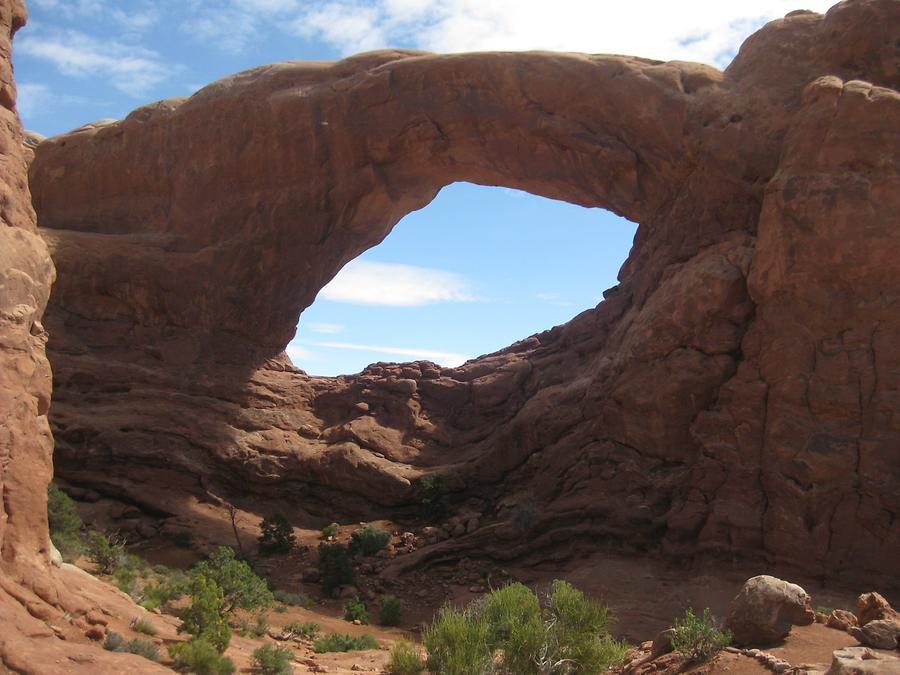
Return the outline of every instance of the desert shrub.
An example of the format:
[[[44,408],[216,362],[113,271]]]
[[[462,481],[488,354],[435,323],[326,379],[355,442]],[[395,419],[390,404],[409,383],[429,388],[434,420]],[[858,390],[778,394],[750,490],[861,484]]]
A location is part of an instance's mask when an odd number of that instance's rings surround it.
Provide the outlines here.
[[[316,653],[360,651],[361,650],[376,649],[380,646],[373,636],[367,633],[357,636],[335,633],[333,632],[315,641],[313,648]]]
[[[386,531],[374,525],[367,525],[351,533],[351,541],[349,545],[349,552],[354,555],[359,554],[366,556],[370,556],[374,555],[384,548],[390,540],[390,534]]]
[[[162,577],[158,580],[144,585],[142,592],[143,598],[140,604],[147,609],[153,609],[164,606],[186,594],[189,590],[190,582],[189,578],[181,572],[172,572],[169,577]]]
[[[232,661],[218,652],[215,646],[202,639],[195,639],[188,642],[169,645],[168,649],[170,656],[174,659],[176,668],[186,670],[197,675],[231,675],[236,671]]]
[[[107,651],[119,652],[124,650],[124,646],[128,643],[122,635],[111,630],[106,637],[103,646]]]
[[[357,594],[344,608],[344,619],[348,621],[359,621],[363,624],[369,624],[368,608],[364,598]]]
[[[84,550],[81,532],[83,524],[72,499],[55,484],[49,483],[47,493],[48,523],[51,540],[66,562],[70,562],[78,557]]]
[[[131,570],[124,566],[119,566],[111,573],[117,587],[123,592],[134,597],[138,590],[138,586],[135,573]]]
[[[427,667],[429,671],[446,675],[485,675],[491,671],[492,655],[488,645],[488,632],[487,625],[476,617],[470,609],[460,611],[446,606],[440,610],[430,626],[424,631],[423,640],[428,652]]]
[[[263,518],[260,527],[260,534],[258,540],[259,550],[262,555],[269,555],[288,552],[294,547],[296,540],[292,527],[285,517],[279,513],[270,518]]]
[[[127,653],[132,653],[152,661],[160,661],[160,654],[156,645],[149,641],[139,638],[127,641],[119,634],[115,632],[110,632],[107,636],[104,642],[104,649],[114,652]]]
[[[676,618],[673,625],[674,633],[671,639],[671,643],[674,649],[680,652],[692,660],[704,660],[708,659],[726,647],[731,643],[732,636],[730,631],[721,632],[716,626],[710,612],[709,608],[705,608],[702,616],[698,617],[694,613],[692,608],[687,608],[683,618]]]
[[[262,675],[290,675],[293,671],[291,664],[293,657],[291,650],[275,645],[267,644],[256,649],[253,653],[253,663]]]
[[[192,604],[181,612],[182,625],[178,629],[178,633],[185,632],[190,633],[195,638],[210,644],[221,652],[227,648],[231,637],[231,630],[225,617],[225,611],[226,603],[223,590],[215,581],[199,574],[193,581],[191,587],[191,596]]]
[[[241,619],[235,624],[235,629],[238,634],[243,637],[261,637],[267,634],[269,627],[268,620],[264,614],[257,615],[252,623],[245,619]]]
[[[615,640],[610,636],[609,631],[613,618],[609,609],[597,602],[585,597],[583,593],[566,581],[554,580],[545,616],[547,655],[543,662],[553,667],[552,673],[563,672],[590,673],[603,671],[623,659],[627,648],[625,644]]]
[[[321,626],[317,622],[311,621],[305,622],[293,622],[283,626],[282,631],[286,633],[290,633],[297,637],[300,637],[310,639],[315,637],[320,632]]]
[[[322,534],[323,538],[336,537],[339,531],[339,523],[332,523],[322,529]]]
[[[275,600],[284,604],[306,608],[310,607],[312,602],[309,596],[301,593],[294,593],[281,590],[274,590],[273,595]]]
[[[425,664],[417,650],[409,643],[401,641],[395,644],[391,651],[387,671],[392,675],[418,675],[425,669]]]
[[[91,531],[88,535],[86,545],[86,552],[88,557],[97,567],[100,574],[110,574],[120,565],[125,558],[125,540],[117,534],[107,535],[97,531]]]
[[[130,624],[131,629],[137,632],[152,636],[156,635],[158,631],[154,624],[146,618],[141,617],[133,618]]]
[[[328,544],[323,542],[319,547],[319,567],[321,584],[326,594],[331,594],[340,586],[353,583],[355,578],[346,547],[338,543]]]
[[[444,520],[449,512],[449,487],[445,478],[439,474],[432,476],[425,476],[419,479],[416,490],[420,513],[421,517],[431,523]]]
[[[269,591],[266,581],[254,573],[250,566],[245,561],[237,559],[234,549],[221,545],[213,554],[209,561],[200,562],[192,568],[191,575],[195,578],[202,576],[214,581],[223,591],[225,603],[225,611],[231,613],[236,607],[250,611],[269,606],[273,601],[273,594]]]
[[[388,626],[398,626],[402,618],[402,606],[400,600],[392,595],[386,595],[382,597],[379,613],[379,621],[381,625]]]
[[[429,670],[449,675],[496,672],[498,666],[502,666],[501,672],[519,675],[566,675],[578,673],[598,673],[624,658],[626,646],[612,639],[608,632],[611,616],[607,608],[587,598],[567,582],[556,580],[544,608],[535,594],[522,584],[513,584],[497,590],[461,611],[444,607],[424,634]]]

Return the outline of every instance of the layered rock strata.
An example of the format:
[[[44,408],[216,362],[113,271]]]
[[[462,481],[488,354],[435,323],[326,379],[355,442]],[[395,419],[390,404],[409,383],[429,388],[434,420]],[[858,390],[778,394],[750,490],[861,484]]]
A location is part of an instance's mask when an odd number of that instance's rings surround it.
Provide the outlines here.
[[[51,416],[60,472],[70,480],[166,513],[153,485],[320,512],[385,513],[411,503],[415,478],[441,472],[455,488],[495,499],[484,521],[507,522],[525,507],[536,514],[527,536],[504,527],[483,528],[443,548],[502,556],[592,546],[605,538],[679,555],[713,554],[794,566],[819,575],[894,580],[900,545],[900,236],[898,6],[893,0],[848,0],[823,15],[797,11],[750,36],[725,72],[698,64],[585,54],[374,52],[338,62],[273,64],[225,78],[188,97],[141,106],[122,121],[96,123],[38,144],[29,176],[36,209],[59,275],[47,316],[55,391]],[[282,353],[302,312],[344,263],[381,241],[402,216],[425,205],[453,180],[500,185],[615,212],[640,224],[630,256],[603,302],[567,323],[454,369],[427,363],[377,364],[354,376],[310,378]]]

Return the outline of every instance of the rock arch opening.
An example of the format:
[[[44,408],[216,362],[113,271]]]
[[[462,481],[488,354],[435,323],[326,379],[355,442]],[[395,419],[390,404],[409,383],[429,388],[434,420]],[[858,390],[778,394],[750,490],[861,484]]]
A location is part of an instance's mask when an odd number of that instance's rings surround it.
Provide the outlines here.
[[[523,338],[564,323],[601,301],[603,292],[617,284],[617,274],[632,245],[637,225],[602,209],[590,209],[505,188],[456,183],[444,188],[429,205],[404,217],[381,243],[347,264],[301,315],[297,334],[286,349],[294,364],[314,375],[335,375],[359,372],[373,362],[431,360],[442,366],[457,367],[468,359],[498,351]]]

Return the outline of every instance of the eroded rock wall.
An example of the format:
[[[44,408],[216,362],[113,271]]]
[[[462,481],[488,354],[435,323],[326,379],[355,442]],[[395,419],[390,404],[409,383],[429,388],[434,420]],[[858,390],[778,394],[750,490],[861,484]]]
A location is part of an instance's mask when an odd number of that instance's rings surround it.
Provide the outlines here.
[[[38,234],[27,182],[27,169],[23,151],[23,133],[15,107],[16,91],[10,57],[14,33],[26,22],[25,4],[16,0],[0,0],[0,498],[0,664],[0,670],[39,675],[168,672],[155,664],[132,655],[114,655],[88,643],[85,631],[125,620],[140,609],[82,571],[68,565],[57,568],[51,565],[45,490],[52,474],[53,442],[47,417],[51,394],[50,368],[45,352],[47,335],[41,323],[55,271],[45,244]]]
[[[824,15],[798,11],[752,35],[724,74],[707,66],[624,57],[548,53],[451,55],[386,50],[334,63],[276,63],[224,79],[189,97],[143,106],[120,122],[92,125],[39,144],[30,174],[35,207],[60,275],[47,319],[55,374],[54,429],[60,470],[67,478],[163,511],[152,487],[161,481],[234,499],[254,495],[312,510],[377,511],[410,502],[412,481],[424,472],[443,472],[455,486],[496,497],[495,520],[510,519],[524,493],[540,507],[531,535],[504,540],[490,529],[453,543],[504,557],[550,548],[592,546],[603,537],[689,556],[702,552],[791,564],[817,574],[891,579],[900,555],[900,426],[898,422],[900,299],[897,157],[900,10],[893,0],[849,0]],[[355,376],[310,378],[282,354],[300,314],[345,262],[382,240],[401,216],[428,203],[442,186],[457,180],[509,186],[588,206],[603,206],[640,223],[631,254],[605,301],[565,324],[452,370],[426,363],[378,364]]]

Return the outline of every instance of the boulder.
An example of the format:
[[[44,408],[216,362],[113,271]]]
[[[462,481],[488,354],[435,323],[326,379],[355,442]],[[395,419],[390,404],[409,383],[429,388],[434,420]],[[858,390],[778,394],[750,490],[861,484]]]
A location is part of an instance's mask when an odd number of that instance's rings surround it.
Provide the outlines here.
[[[900,658],[877,652],[865,647],[847,647],[833,652],[832,663],[825,675],[900,675]]]
[[[808,625],[814,621],[814,613],[811,606],[810,596],[799,586],[768,575],[762,575],[748,579],[730,605],[725,627],[732,631],[734,643],[740,645],[769,645],[777,642],[788,635],[793,625]]]
[[[827,626],[841,630],[848,631],[853,627],[858,625],[857,616],[848,610],[839,609],[835,609],[828,615],[826,623]]]
[[[892,619],[875,619],[860,627],[852,627],[849,632],[855,638],[863,645],[874,648],[889,650],[896,649],[900,640],[900,621]]]
[[[870,592],[859,595],[856,602],[857,606],[856,616],[859,625],[863,626],[874,620],[885,619],[900,620],[900,615],[883,596],[876,592]]]

